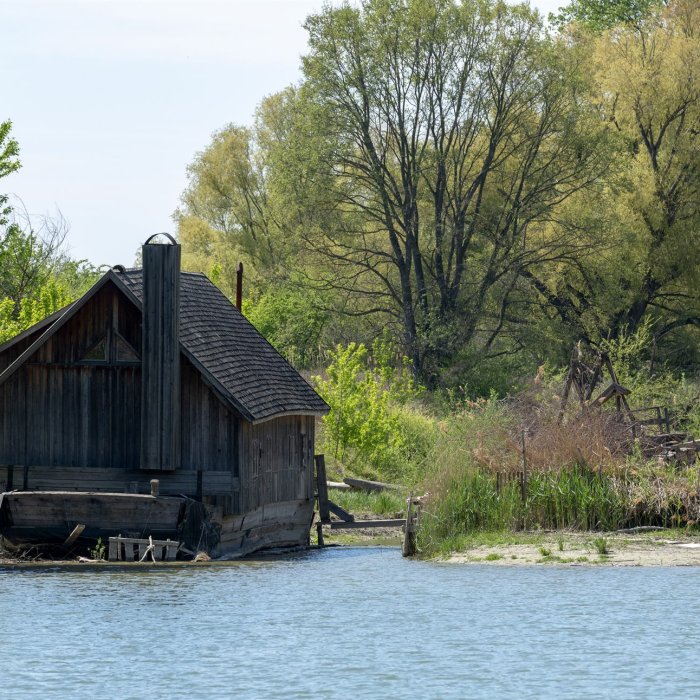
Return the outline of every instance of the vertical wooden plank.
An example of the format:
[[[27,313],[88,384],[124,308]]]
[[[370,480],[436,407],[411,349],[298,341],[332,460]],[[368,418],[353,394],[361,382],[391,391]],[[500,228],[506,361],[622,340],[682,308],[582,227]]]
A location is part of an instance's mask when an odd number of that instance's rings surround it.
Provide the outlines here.
[[[173,543],[175,544],[166,546],[166,550],[165,554],[166,560],[171,561],[176,559],[177,552],[178,548],[178,543]]]

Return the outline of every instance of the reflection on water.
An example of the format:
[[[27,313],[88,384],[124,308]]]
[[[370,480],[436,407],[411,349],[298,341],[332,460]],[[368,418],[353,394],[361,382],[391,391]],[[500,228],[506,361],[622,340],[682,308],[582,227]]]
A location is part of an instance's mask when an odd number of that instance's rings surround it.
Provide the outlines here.
[[[698,569],[645,569],[455,566],[403,560],[396,548],[336,548],[283,558],[192,569],[70,571],[66,570],[0,571],[0,620],[3,652],[0,658],[0,697],[33,698],[352,698],[697,697],[700,693],[696,662],[699,637]]]

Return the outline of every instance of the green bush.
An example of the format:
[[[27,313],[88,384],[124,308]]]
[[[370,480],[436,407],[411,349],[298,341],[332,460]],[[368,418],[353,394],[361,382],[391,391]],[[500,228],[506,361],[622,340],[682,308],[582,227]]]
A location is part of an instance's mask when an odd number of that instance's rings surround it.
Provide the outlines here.
[[[316,388],[332,409],[323,420],[323,445],[328,453],[360,474],[390,480],[412,481],[420,469],[420,465],[435,441],[436,421],[413,405],[420,392],[413,379],[408,363],[402,359],[397,370],[394,349],[380,338],[373,344],[371,354],[364,344],[352,343],[345,347],[338,345],[335,351],[329,354],[329,363],[324,376],[313,377]]]
[[[281,285],[270,290],[254,302],[250,300],[244,301],[243,310],[246,316],[276,349],[298,368],[305,369],[318,364],[320,354],[321,337],[329,316],[317,294],[299,287]]]

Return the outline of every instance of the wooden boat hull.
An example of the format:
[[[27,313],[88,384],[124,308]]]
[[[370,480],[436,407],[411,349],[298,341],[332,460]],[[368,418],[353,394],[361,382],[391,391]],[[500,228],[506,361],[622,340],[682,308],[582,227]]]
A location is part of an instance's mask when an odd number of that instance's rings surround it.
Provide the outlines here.
[[[266,549],[302,548],[309,545],[309,533],[314,513],[314,502],[310,499],[287,501],[265,505],[244,514],[219,516],[203,503],[187,498],[121,493],[44,491],[13,491],[0,494],[0,534],[13,544],[63,544],[78,524],[85,525],[78,543],[93,543],[100,537],[104,542],[116,535],[138,538],[170,539],[182,542],[189,552],[205,551],[213,558],[234,559]]]
[[[178,529],[186,510],[185,499],[177,497],[157,497],[139,494],[45,491],[14,491],[0,494],[0,534],[14,544],[31,543],[60,543],[66,540],[77,524],[86,526],[81,535],[82,540],[106,539],[119,534],[136,537],[152,535],[159,538],[178,538]]]
[[[272,549],[303,548],[309,546],[309,534],[314,514],[314,501],[309,499],[278,502],[264,505],[245,514],[226,516],[220,519],[220,539],[212,554],[215,558],[232,559],[244,556],[258,551]]]

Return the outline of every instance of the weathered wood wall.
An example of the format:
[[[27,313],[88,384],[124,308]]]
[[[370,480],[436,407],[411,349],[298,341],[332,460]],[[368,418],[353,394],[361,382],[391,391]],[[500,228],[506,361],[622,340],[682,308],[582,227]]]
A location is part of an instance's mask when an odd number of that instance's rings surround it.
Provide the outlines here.
[[[140,463],[141,407],[141,361],[100,361],[84,359],[89,350],[115,328],[138,355],[141,351],[140,313],[112,284],[107,284],[21,368],[0,387],[0,464],[28,464],[48,466],[139,469]],[[183,436],[183,469],[229,470],[237,477],[237,419],[201,379],[199,373],[183,358],[181,379],[183,400],[180,430]]]
[[[181,371],[181,432],[182,468],[199,469],[207,471],[230,470],[234,477],[239,477],[239,420],[232,412],[204,382],[200,374],[186,358],[182,358]],[[222,507],[225,514],[238,512],[240,507],[238,483],[228,497],[218,496],[207,499],[208,503]]]
[[[28,464],[27,485],[28,489],[131,490],[137,482],[139,492],[145,492],[150,476],[144,471],[139,478],[141,423],[141,335],[140,312],[112,283],[107,284],[0,388],[0,465],[14,465],[12,488],[24,487],[24,467]],[[247,512],[274,503],[313,501],[314,416],[295,416],[278,418],[254,425],[239,419],[202,378],[200,374],[183,355],[181,359],[181,471],[160,474],[162,492],[200,496],[226,514]],[[137,359],[118,361],[114,352],[106,361],[86,360],[86,354],[103,339],[118,336],[132,347]],[[0,354],[0,364],[9,365],[6,353],[16,357],[22,352],[14,347]],[[231,491],[225,489],[225,472],[230,474]],[[8,472],[0,466],[0,487]],[[104,470],[103,479],[95,470]]]
[[[268,504],[289,501],[313,499],[313,463],[315,418],[311,416],[289,416],[270,420],[256,425],[241,422],[241,509],[247,511]]]
[[[44,331],[44,329],[25,335],[27,336],[12,344],[12,346],[0,352],[0,374],[17,358],[36,340],[37,340]]]
[[[92,349],[103,342],[106,349],[110,336],[118,334],[139,354],[140,350],[140,326],[137,310],[109,283],[86,303],[79,313],[61,328],[0,388],[0,463],[35,464],[53,466],[138,467],[138,421],[140,417],[140,365],[138,361],[111,362],[107,359],[100,361],[85,359]]]

